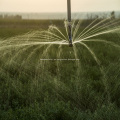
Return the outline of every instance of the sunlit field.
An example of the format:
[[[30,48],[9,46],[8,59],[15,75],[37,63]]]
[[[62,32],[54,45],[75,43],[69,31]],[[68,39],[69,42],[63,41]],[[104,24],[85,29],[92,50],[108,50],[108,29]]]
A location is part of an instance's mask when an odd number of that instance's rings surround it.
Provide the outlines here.
[[[70,120],[119,120],[120,116],[120,45],[120,19],[113,19],[109,18],[103,19],[96,18],[98,19],[82,20],[72,20],[72,31],[73,47],[69,47],[69,42],[67,27],[67,22],[64,20],[17,20],[0,20],[0,84],[0,116],[1,120]]]

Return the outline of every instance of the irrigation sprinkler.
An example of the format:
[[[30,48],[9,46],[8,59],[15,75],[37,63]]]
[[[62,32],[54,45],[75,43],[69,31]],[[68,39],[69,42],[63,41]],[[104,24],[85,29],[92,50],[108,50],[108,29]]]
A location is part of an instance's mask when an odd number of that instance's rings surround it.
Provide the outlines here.
[[[69,47],[72,47],[73,46],[72,41],[72,35],[71,22],[71,0],[67,0],[67,9],[68,23],[68,29],[69,43]]]

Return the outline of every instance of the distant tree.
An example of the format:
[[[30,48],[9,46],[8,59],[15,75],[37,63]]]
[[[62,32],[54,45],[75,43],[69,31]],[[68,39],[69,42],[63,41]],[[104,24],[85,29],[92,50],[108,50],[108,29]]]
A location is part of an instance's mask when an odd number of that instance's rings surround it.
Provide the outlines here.
[[[111,19],[115,19],[115,12],[113,10],[111,13]]]
[[[22,19],[22,16],[18,15],[6,15],[8,14],[4,15],[4,19]]]

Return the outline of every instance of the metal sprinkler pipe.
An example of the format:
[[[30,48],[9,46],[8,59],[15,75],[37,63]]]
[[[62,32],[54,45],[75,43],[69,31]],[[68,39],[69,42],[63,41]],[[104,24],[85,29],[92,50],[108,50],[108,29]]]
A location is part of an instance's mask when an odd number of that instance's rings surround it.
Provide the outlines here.
[[[68,29],[69,43],[69,47],[72,47],[73,46],[72,41],[72,35],[71,22],[71,0],[67,0],[67,9],[68,23]]]

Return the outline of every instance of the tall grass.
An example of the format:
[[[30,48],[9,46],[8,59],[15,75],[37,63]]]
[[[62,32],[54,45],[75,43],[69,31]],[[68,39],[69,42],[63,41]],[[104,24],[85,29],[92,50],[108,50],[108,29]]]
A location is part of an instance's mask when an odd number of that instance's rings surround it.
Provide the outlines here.
[[[120,46],[120,31],[100,35],[90,38],[91,42],[85,41],[83,43],[88,46],[92,52],[89,51],[85,46],[75,42],[74,48],[70,48],[66,45],[52,44],[54,45],[38,44],[32,44],[32,42],[29,46],[27,41],[33,41],[37,43],[40,38],[41,32],[37,31],[14,37],[10,37],[6,35],[7,39],[1,39],[0,52],[0,82],[1,80],[0,89],[0,114],[1,120],[12,120],[16,119],[25,120],[35,120],[39,119],[44,120],[95,120],[111,120],[120,118],[119,114],[120,112],[119,108],[120,106],[120,99],[119,95],[120,91],[119,87],[120,83]],[[79,59],[79,61],[74,60],[68,60],[58,61],[53,59]],[[87,22],[81,24],[82,28],[77,29],[82,31],[83,27],[87,26]],[[112,43],[108,44],[107,42],[100,42],[99,40],[105,40]],[[36,23],[32,22],[28,24],[31,27]],[[43,61],[40,59],[52,59],[48,61]],[[62,37],[61,33],[55,35]],[[96,56],[100,63],[96,62]],[[24,23],[19,21],[19,25]],[[98,40],[99,42],[94,42],[94,40]],[[55,24],[59,24],[58,20]],[[95,56],[93,56],[93,51],[94,53]],[[64,29],[61,27],[62,31]],[[78,35],[79,32],[75,34]]]

